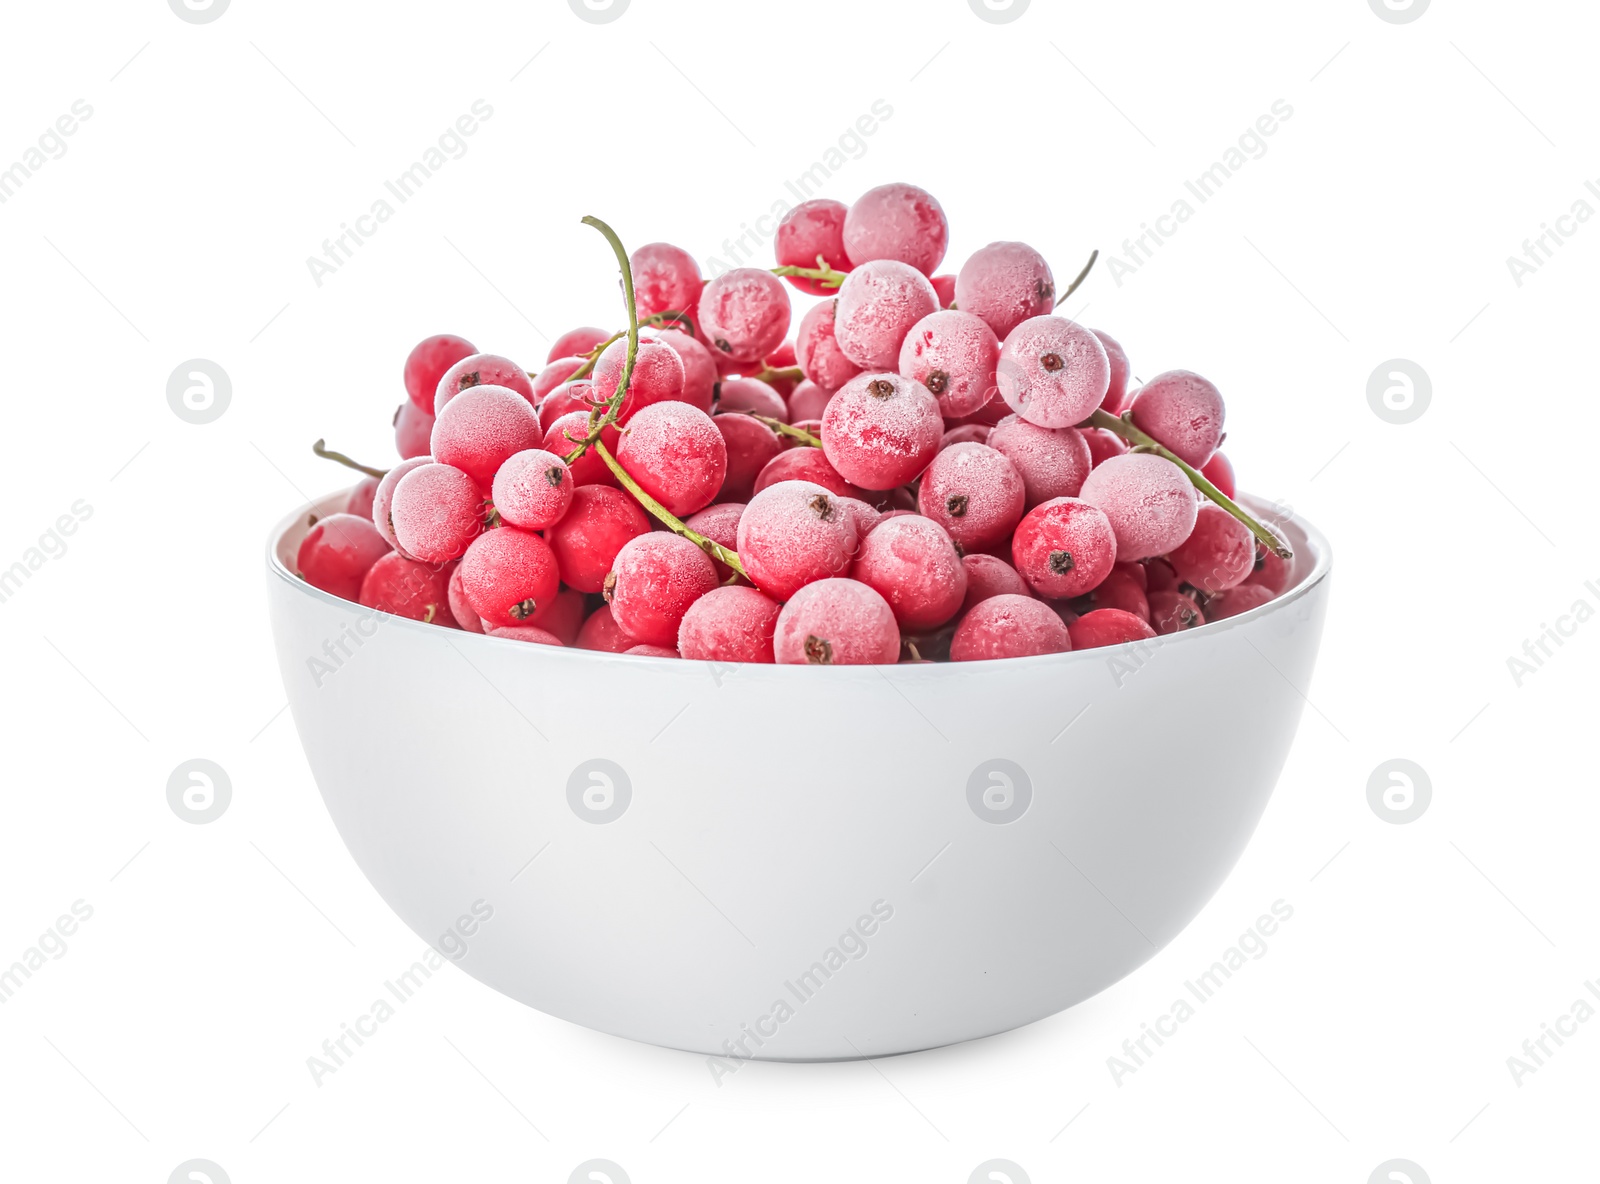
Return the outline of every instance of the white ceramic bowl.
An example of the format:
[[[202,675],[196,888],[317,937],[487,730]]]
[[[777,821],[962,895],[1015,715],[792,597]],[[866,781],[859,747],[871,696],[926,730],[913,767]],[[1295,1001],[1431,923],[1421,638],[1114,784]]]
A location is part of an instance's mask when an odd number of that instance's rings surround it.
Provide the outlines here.
[[[1262,813],[1294,736],[1314,664],[1328,592],[1329,546],[1304,522],[1283,526],[1297,555],[1295,584],[1274,602],[1232,619],[1138,645],[1005,661],[884,667],[726,666],[559,649],[449,630],[363,609],[306,585],[292,571],[309,513],[341,509],[343,493],[296,512],[273,533],[267,558],[270,611],[285,687],[310,766],[336,826],[363,873],[412,930],[488,985],[551,1015],[636,1040],[719,1056],[714,1073],[732,1071],[743,1057],[816,1060],[903,1053],[1002,1032],[1058,1012],[1104,989],[1150,958],[1197,914],[1236,862]]]

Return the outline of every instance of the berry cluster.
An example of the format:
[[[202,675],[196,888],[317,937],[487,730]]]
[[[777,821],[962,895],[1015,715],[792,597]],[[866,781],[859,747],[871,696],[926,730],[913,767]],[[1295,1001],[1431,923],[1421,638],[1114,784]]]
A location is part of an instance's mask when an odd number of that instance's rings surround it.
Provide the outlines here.
[[[400,616],[517,640],[667,658],[841,665],[1021,657],[1137,641],[1234,615],[1269,601],[1289,583],[1288,548],[1234,503],[1234,472],[1221,452],[1225,407],[1216,386],[1197,374],[1173,369],[1131,389],[1129,361],[1117,340],[1054,313],[1089,269],[1060,294],[1045,258],[1022,242],[992,242],[951,274],[933,274],[945,255],[949,227],[939,202],[915,185],[886,184],[851,204],[813,199],[790,211],[776,234],[777,268],[741,268],[707,281],[686,251],[658,242],[628,253],[604,222],[585,218],[606,237],[620,265],[629,325],[616,333],[585,326],[562,335],[537,373],[452,335],[432,336],[414,348],[403,367],[407,396],[393,423],[402,463],[386,472],[370,468],[343,511],[315,522],[297,554],[300,575],[319,589]],[[793,311],[784,281],[818,298],[787,341]]]

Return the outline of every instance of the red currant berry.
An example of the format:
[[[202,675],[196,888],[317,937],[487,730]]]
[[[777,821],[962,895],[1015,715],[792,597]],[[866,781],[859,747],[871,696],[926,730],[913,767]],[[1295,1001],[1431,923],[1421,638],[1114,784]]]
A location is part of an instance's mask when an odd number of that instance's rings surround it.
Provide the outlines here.
[[[1035,507],[1021,520],[1011,543],[1014,567],[1040,596],[1055,599],[1069,599],[1093,589],[1107,577],[1117,556],[1117,541],[1106,515],[1088,503],[1074,498],[1056,498]]]
[[[391,547],[399,549],[399,544],[395,534],[391,511],[394,492],[400,480],[408,473],[421,466],[432,463],[431,457],[421,456],[404,460],[386,473],[379,482],[373,498],[372,520],[379,533]]]
[[[617,554],[602,587],[616,624],[637,643],[668,647],[676,644],[680,623],[691,604],[719,585],[711,559],[691,541],[673,533],[652,531],[629,540]]]
[[[687,518],[684,522],[691,530],[731,551],[737,551],[737,528],[746,505],[739,502],[719,502],[699,511]],[[719,583],[726,583],[734,574],[731,568],[713,557]]]
[[[668,311],[685,312],[695,308],[702,283],[698,265],[689,253],[676,246],[660,242],[644,244],[630,255],[638,317],[643,318]]]
[[[694,602],[685,613],[680,624],[677,641],[678,652],[686,659],[725,662],[774,663],[773,636],[781,606],[753,587],[735,585],[715,588]]]
[[[297,572],[312,586],[351,602],[358,599],[364,577],[377,560],[390,552],[390,546],[370,520],[346,513],[335,513],[319,520],[301,542],[296,559]]]
[[[580,484],[574,491],[571,505],[561,519],[546,531],[546,537],[559,565],[561,581],[569,587],[585,593],[600,592],[617,554],[627,541],[650,530],[649,520],[632,497],[618,488]]]
[[[985,424],[965,423],[947,428],[941,438],[939,450],[943,451],[957,444],[966,443],[986,444],[992,428]],[[946,420],[947,425],[952,421]]]
[[[530,530],[544,530],[560,519],[570,505],[575,484],[570,471],[563,458],[541,448],[524,450],[513,455],[497,470],[492,487],[492,502],[501,519],[510,525]]]
[[[503,387],[479,386],[466,389],[451,400],[436,419],[432,436],[432,453],[435,460],[465,471],[486,491],[499,468],[513,453],[541,445],[544,434],[540,429],[538,417],[531,404],[519,394]]]
[[[1222,452],[1216,452],[1200,469],[1201,474],[1228,498],[1233,499],[1236,493],[1236,481],[1232,464]]]
[[[1164,558],[1154,557],[1139,562],[1139,566],[1145,571],[1146,582],[1145,587],[1147,593],[1168,590],[1178,590],[1181,582],[1170,564]]]
[[[435,393],[441,377],[447,369],[460,359],[476,353],[476,347],[463,338],[448,333],[425,338],[411,350],[404,367],[404,383],[410,399],[420,409],[432,415]]]
[[[787,481],[806,481],[822,486],[841,497],[866,500],[871,496],[867,491],[846,481],[834,468],[820,449],[808,446],[783,451],[763,468],[754,482],[753,493],[758,493],[775,484]]]
[[[441,376],[431,408],[436,417],[446,404],[464,389],[482,385],[501,386],[515,391],[529,401],[530,405],[536,402],[530,378],[520,365],[502,356],[491,354],[473,354],[455,363]]]
[[[840,349],[850,361],[867,370],[883,371],[897,368],[903,339],[919,321],[937,310],[937,297],[925,275],[905,263],[885,259],[856,267],[842,283],[835,304],[834,337]]]
[[[1033,593],[1021,576],[1010,564],[992,554],[966,554],[961,561],[967,575],[967,590],[961,609],[963,615],[983,600],[1003,594],[1032,597]]]
[[[849,271],[851,264],[844,247],[843,230],[848,210],[844,203],[830,199],[813,199],[801,203],[784,215],[777,228],[775,239],[775,254],[778,265],[816,269],[819,254],[828,266],[837,271]],[[829,295],[833,292],[814,279],[790,276],[787,281],[800,290],[816,296]]]
[[[366,476],[352,488],[347,498],[344,512],[372,521],[374,497],[379,483],[379,478]]]
[[[684,366],[677,352],[669,346],[658,341],[640,341],[626,395],[616,422],[621,425],[642,408],[659,402],[680,400],[685,380]],[[607,347],[600,355],[593,370],[591,396],[596,403],[608,404],[618,390],[626,360],[628,342],[624,338]]]
[[[609,339],[611,335],[608,331],[593,326],[585,326],[570,330],[558,337],[548,352],[546,362],[551,363],[562,358],[578,355],[585,355],[596,346]]]
[[[1205,618],[1199,607],[1192,598],[1174,589],[1152,590],[1148,595],[1149,621],[1158,636],[1182,631],[1205,624]]]
[[[1052,608],[1037,600],[1019,594],[998,594],[982,600],[963,616],[951,640],[950,657],[953,662],[1025,657],[1065,652],[1074,648],[1067,626]]]
[[[483,528],[484,499],[478,485],[468,474],[447,464],[431,463],[420,466],[404,475],[394,490],[389,514],[401,549],[405,554],[425,562],[440,564],[460,557]]]
[[[1116,609],[1098,609],[1083,615],[1068,625],[1073,650],[1080,650],[1120,644],[1153,638],[1157,635],[1150,625],[1135,615]]]
[[[1243,582],[1254,571],[1255,539],[1249,528],[1215,503],[1207,501],[1199,505],[1194,528],[1182,543],[1168,552],[1166,556],[1181,580],[1209,595],[1221,592]]]
[[[918,493],[919,510],[929,519],[939,524],[964,552],[984,550],[997,546],[1008,539],[1024,513],[1025,488],[1023,479],[1009,459],[994,448],[975,443],[960,443],[939,451],[921,478]]]
[[[398,406],[393,421],[397,454],[404,460],[428,455],[431,445],[431,435],[435,419],[431,413],[424,411],[414,403],[408,401]]]
[[[815,482],[782,481],[757,493],[747,505],[738,525],[737,552],[748,575],[758,588],[780,601],[789,599],[801,586],[848,572],[858,544],[855,520],[836,495]]]
[[[775,350],[762,359],[761,369],[774,372],[791,370],[798,365],[793,341],[786,340]],[[768,384],[786,403],[799,380],[787,374],[774,373],[761,380]]]
[[[367,572],[360,589],[359,601],[363,606],[410,619],[452,627],[456,625],[448,605],[448,586],[453,566],[426,564],[391,552],[375,562]]]
[[[930,630],[947,622],[959,611],[966,593],[966,573],[952,539],[938,523],[919,515],[907,515],[881,522],[860,542],[851,577],[873,588],[888,601],[901,628],[910,631]]]
[[[558,385],[543,399],[538,408],[541,429],[547,433],[556,419],[575,411],[589,412],[594,404],[591,381],[587,379],[578,379]]]
[[[588,358],[579,356],[563,356],[550,362],[530,381],[535,404],[542,402],[553,390],[572,379],[573,374],[588,363]]]
[[[856,665],[897,663],[901,644],[892,608],[877,591],[853,579],[829,578],[806,584],[793,593],[779,614],[774,635],[774,655],[779,664]]]
[[[781,418],[792,424],[813,420],[820,421],[832,394],[807,378],[799,382],[787,399],[787,415]]]
[[[950,274],[930,275],[930,282],[933,286],[941,309],[948,309],[954,306],[956,302],[955,291],[957,276]]]
[[[585,620],[576,640],[576,648],[598,652],[623,653],[636,643],[615,624],[610,606],[601,606]]]
[[[1128,401],[1127,383],[1131,372],[1127,356],[1122,346],[1110,335],[1100,330],[1090,330],[1101,343],[1106,352],[1110,369],[1110,379],[1106,395],[1101,405],[1102,409],[1113,415],[1120,415],[1126,408]]]
[[[542,628],[530,625],[498,627],[487,630],[490,636],[534,644],[562,647],[563,643],[557,636]]]
[[[1200,467],[1209,460],[1222,438],[1225,413],[1222,397],[1214,384],[1197,374],[1181,369],[1159,374],[1139,389],[1130,403],[1133,424],[1192,466]]]
[[[618,461],[643,489],[679,518],[710,505],[722,487],[728,470],[728,456],[724,439],[712,417],[692,406],[676,401],[651,404],[635,413],[621,432],[616,454]]]
[[[626,655],[645,657],[675,659],[681,658],[681,654],[675,648],[646,644],[636,644],[624,651]]]
[[[745,363],[756,362],[781,344],[789,328],[791,312],[787,291],[779,279],[766,270],[740,267],[709,281],[701,294],[698,306],[698,325],[706,341],[718,354],[731,361]]]
[[[822,425],[823,450],[829,462],[846,480],[867,490],[888,490],[910,482],[925,469],[937,453],[944,426],[937,401],[924,385],[892,373],[865,373],[849,381],[830,401]]]
[[[912,265],[924,276],[931,275],[944,257],[949,237],[948,221],[940,204],[928,191],[906,183],[891,183],[871,189],[851,205],[844,222],[843,243],[850,261],[857,268],[871,261],[892,260]]]
[[[806,378],[829,393],[838,389],[862,370],[842,352],[835,335],[836,300],[828,300],[811,308],[800,321],[795,344],[797,362]]]
[[[1255,549],[1255,559],[1252,573],[1246,579],[1246,583],[1265,587],[1275,596],[1281,593],[1288,585],[1292,572],[1290,562],[1283,559],[1257,542]]]
[[[481,619],[467,600],[461,584],[461,568],[459,564],[453,564],[447,587],[447,606],[458,627],[467,632],[483,634],[485,630]]]
[[[1091,461],[1091,468],[1096,467],[1111,457],[1125,454],[1129,448],[1120,437],[1105,429],[1091,427],[1076,429],[1083,437],[1088,447]]]
[[[997,389],[996,369],[1001,345],[993,330],[980,318],[964,310],[944,310],[931,313],[914,324],[901,344],[898,360],[899,374],[922,384],[938,399],[942,414],[949,420],[971,414],[990,401]]]
[[[1006,403],[1027,421],[1049,428],[1071,427],[1087,418],[1102,403],[1110,384],[1110,364],[1105,350],[1096,335],[1067,318],[1052,315],[1033,317],[1018,324],[1004,339],[997,374],[999,390]]]
[[[1091,592],[1094,609],[1112,608],[1127,612],[1148,622],[1151,618],[1151,607],[1144,589],[1128,569],[1141,569],[1138,564],[1118,564]]]
[[[1022,478],[1026,493],[1026,503],[1029,508],[1058,497],[1077,497],[1091,469],[1089,446],[1080,430],[1072,428],[1045,428],[1029,422],[1016,415],[1009,415],[992,428],[987,440],[988,446],[1004,455],[1014,466]]]
[[[684,380],[680,399],[710,414],[713,409],[718,373],[716,358],[703,343],[681,330],[665,329],[656,333],[652,339],[671,348],[678,356],[684,368]]]
[[[1209,620],[1213,622],[1228,619],[1267,604],[1275,598],[1271,590],[1262,585],[1245,583],[1238,586],[1221,595],[1208,600],[1205,611]]]
[[[747,377],[725,378],[721,383],[716,409],[719,414],[746,412],[754,413],[787,422],[788,410],[783,397],[769,384],[759,379]]]
[[[506,525],[480,535],[468,549],[461,562],[463,590],[470,605],[483,620],[486,628],[527,625],[538,610],[556,596],[559,584],[556,558],[547,542],[537,534]]]
[[[974,252],[962,266],[956,280],[955,302],[961,310],[983,319],[998,338],[1003,339],[1019,324],[1028,319],[1049,314],[1055,306],[1055,286],[1052,272],[1042,255],[1025,243],[1001,241],[992,243]]]
[[[1174,463],[1156,455],[1131,453],[1108,459],[1094,469],[1084,481],[1080,497],[1105,513],[1116,535],[1117,557],[1128,561],[1166,554],[1188,537],[1195,524],[1198,508],[1190,481]]]
[[[713,422],[724,440],[727,467],[724,483],[717,496],[724,501],[745,502],[753,493],[756,480],[768,463],[783,451],[781,442],[773,431],[750,415],[714,415]]]
[[[550,426],[541,443],[542,450],[565,458],[588,436],[590,413],[586,411],[574,411],[560,416]],[[570,462],[569,469],[574,485],[579,487],[593,485],[617,486],[617,480],[596,449],[590,448],[575,461]],[[613,426],[603,430],[602,440],[615,456],[618,439],[617,429]]]

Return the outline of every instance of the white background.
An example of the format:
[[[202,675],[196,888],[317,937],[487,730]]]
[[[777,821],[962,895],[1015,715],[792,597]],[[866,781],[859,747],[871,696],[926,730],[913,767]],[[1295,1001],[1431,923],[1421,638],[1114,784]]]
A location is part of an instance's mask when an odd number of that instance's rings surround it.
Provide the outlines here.
[[[0,209],[6,437],[0,567],[10,566],[80,498],[93,514],[0,610],[5,666],[6,817],[0,829],[0,965],[11,963],[80,898],[94,915],[0,1010],[5,1179],[163,1181],[182,1160],[215,1160],[234,1181],[564,1180],[580,1161],[602,1156],[649,1181],[964,1180],[981,1160],[1008,1158],[1035,1179],[1365,1182],[1379,1162],[1404,1156],[1438,1182],[1593,1178],[1600,1022],[1590,1022],[1519,1086],[1505,1062],[1600,978],[1593,853],[1597,624],[1586,624],[1518,687],[1506,660],[1580,598],[1600,607],[1594,466],[1597,219],[1517,286],[1505,260],[1600,181],[1589,6],[1439,0],[1413,24],[1384,22],[1365,3],[1035,4],[1012,24],[986,24],[961,0],[814,0],[802,6],[639,0],[613,24],[586,24],[559,0],[447,4],[236,0],[214,24],[182,22],[162,1],[8,5],[0,48],[0,168],[82,98],[94,114]],[[284,705],[263,608],[262,547],[269,524],[344,478],[308,450],[317,436],[386,464],[404,352],[424,334],[450,330],[534,365],[564,328],[619,321],[614,264],[581,215],[603,215],[631,244],[669,238],[706,260],[775,202],[879,98],[894,112],[824,189],[844,201],[885,180],[912,180],[941,198],[953,228],[946,269],[992,238],[1029,241],[1068,279],[1093,247],[1114,255],[1280,98],[1294,108],[1275,136],[1138,271],[1113,278],[1104,259],[1069,310],[1122,339],[1137,375],[1188,366],[1221,385],[1240,483],[1320,525],[1336,545],[1335,603],[1298,741],[1256,837],[1227,884],[1186,932],[1136,974],[1066,1014],[984,1042],[874,1063],[751,1066],[717,1088],[700,1057],[635,1045],[539,1015],[452,971],[436,978],[338,1073],[314,1085],[305,1061],[421,949],[360,876],[322,809]],[[1278,898],[1294,919],[1140,1071],[1115,1083],[1106,1062]],[[305,264],[479,98],[495,112],[455,159],[320,288]],[[167,807],[167,774],[194,756],[226,768],[234,801],[218,822],[188,826]],[[1434,800],[1419,821],[1392,826],[1367,806],[1368,774],[1394,756],[1426,768]],[[214,424],[183,423],[166,405],[167,376],[196,356],[231,375],[233,402]],[[1367,405],[1368,375],[1397,356],[1431,375],[1432,405],[1412,424],[1388,424]]]

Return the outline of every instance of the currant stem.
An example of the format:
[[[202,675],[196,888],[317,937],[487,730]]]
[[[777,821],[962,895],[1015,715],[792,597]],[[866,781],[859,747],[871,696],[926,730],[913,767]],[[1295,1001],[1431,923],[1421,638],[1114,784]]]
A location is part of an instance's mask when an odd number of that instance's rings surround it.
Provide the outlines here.
[[[1055,303],[1055,307],[1059,307],[1066,299],[1072,295],[1088,276],[1098,258],[1098,250],[1095,249],[1078,275],[1061,294]]]
[[[627,335],[628,330],[624,329],[614,333],[582,355],[585,359],[584,363],[563,381],[570,382],[588,376],[604,349]],[[668,327],[679,324],[687,325],[692,336],[695,332],[694,323],[688,313],[676,310],[668,310],[645,317],[641,323],[657,327]]]
[[[817,260],[818,266],[814,268],[805,268],[789,265],[770,268],[773,275],[812,279],[818,281],[825,287],[838,289],[848,274],[834,269],[819,255]]]
[[[803,370],[799,366],[776,368],[765,368],[751,377],[770,384],[777,380],[800,380],[804,378]]]
[[[746,415],[764,424],[780,436],[786,436],[812,447],[822,447],[822,442],[819,438],[804,430],[774,418],[749,411],[736,412]]]
[[[631,266],[626,250],[613,229],[603,221],[591,215],[587,215],[580,221],[597,229],[611,246],[620,266],[629,324],[626,333],[628,347],[617,389],[606,404],[595,406],[590,414],[587,437],[564,459],[569,466],[580,458],[590,446],[597,446],[604,429],[615,423],[627,394],[639,347],[639,322]],[[590,352],[595,354],[586,365],[590,367],[608,341]],[[611,338],[612,343],[624,335],[620,332]]]
[[[332,460],[346,467],[364,474],[381,480],[386,474],[386,470],[379,469],[359,463],[345,454],[326,448],[324,439],[319,439],[312,446],[313,453],[322,458]]]
[[[715,559],[719,560],[739,575],[748,578],[738,554],[694,531],[643,489],[598,439],[593,446],[600,457],[631,495],[649,512],[676,534],[687,539]]]
[[[1097,408],[1086,422],[1086,426],[1101,428],[1111,432],[1134,446],[1134,450],[1158,455],[1177,465],[1203,494],[1246,526],[1261,543],[1283,559],[1292,558],[1293,552],[1280,538],[1250,515],[1197,470],[1126,419]]]

